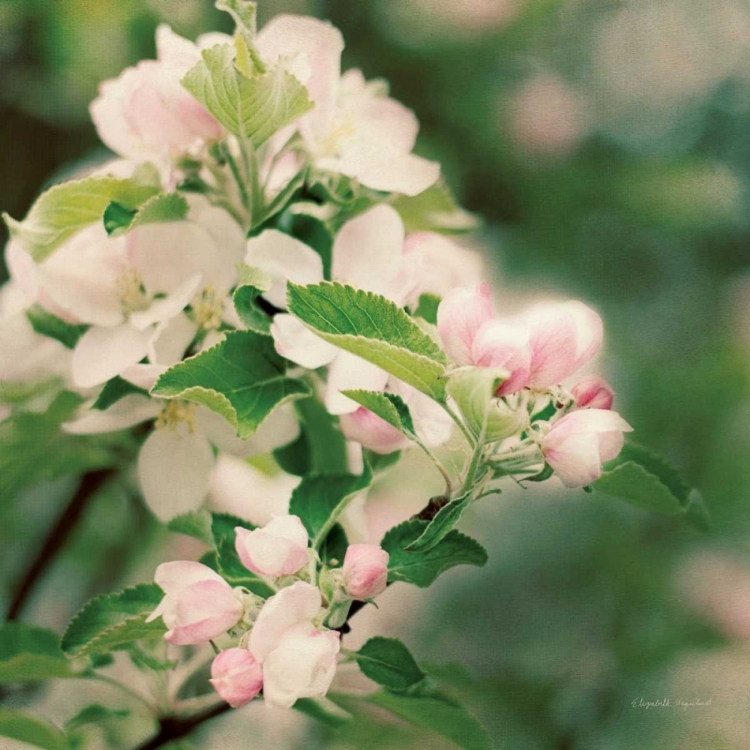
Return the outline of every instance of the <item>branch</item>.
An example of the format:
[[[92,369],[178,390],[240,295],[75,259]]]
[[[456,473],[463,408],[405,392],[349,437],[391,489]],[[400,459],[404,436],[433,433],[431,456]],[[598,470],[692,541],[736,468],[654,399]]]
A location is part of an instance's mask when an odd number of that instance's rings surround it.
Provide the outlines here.
[[[16,620],[26,605],[30,596],[40,579],[44,577],[50,566],[70,535],[88,504],[102,486],[114,473],[110,468],[87,473],[83,478],[79,487],[48,533],[41,545],[36,556],[28,567],[19,584],[8,611],[6,620]]]
[[[187,736],[193,732],[198,726],[231,710],[231,706],[224,702],[219,704],[187,718],[182,718],[169,716],[163,717],[159,720],[159,732],[151,739],[138,746],[134,750],[155,750],[169,743]]]

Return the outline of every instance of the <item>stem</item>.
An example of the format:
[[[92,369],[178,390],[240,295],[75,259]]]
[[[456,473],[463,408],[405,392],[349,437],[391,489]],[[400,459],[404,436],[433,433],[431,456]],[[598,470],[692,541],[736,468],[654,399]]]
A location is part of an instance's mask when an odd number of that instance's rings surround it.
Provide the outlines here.
[[[475,448],[465,478],[461,491],[461,495],[465,495],[469,493],[473,486],[477,470],[484,451],[484,446],[481,441]]]
[[[442,476],[446,485],[446,493],[448,496],[452,495],[453,489],[453,482],[451,477],[446,468],[433,452],[424,444],[419,440],[414,440],[417,444],[425,453],[430,459]]]
[[[22,578],[10,605],[7,615],[7,620],[16,620],[27,604],[29,598],[40,579],[44,577],[59,551],[64,545],[89,503],[105,483],[114,473],[112,469],[102,469],[85,474],[79,487],[48,533]]]
[[[108,676],[96,673],[91,676],[92,678],[110,685],[129,695],[148,708],[150,713],[155,713],[155,708],[146,698],[136,691],[128,686]]]
[[[451,408],[448,404],[442,404],[444,409],[460,429],[470,446],[476,446],[476,440],[466,427],[463,422],[455,412]]]
[[[252,211],[250,197],[248,193],[247,188],[236,161],[231,153],[229,148],[227,147],[223,149],[225,157],[232,173],[239,190],[242,203],[249,214]]]
[[[198,726],[231,710],[231,706],[224,702],[218,704],[192,716],[184,718],[169,716],[162,717],[159,721],[159,732],[151,739],[137,746],[134,750],[155,750],[164,746],[169,743],[187,736],[193,732]]]

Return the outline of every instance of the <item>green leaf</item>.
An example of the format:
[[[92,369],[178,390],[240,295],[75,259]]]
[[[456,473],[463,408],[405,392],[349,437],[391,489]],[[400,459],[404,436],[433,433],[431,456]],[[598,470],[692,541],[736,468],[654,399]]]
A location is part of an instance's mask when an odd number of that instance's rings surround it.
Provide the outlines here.
[[[330,414],[321,400],[316,397],[300,400],[295,403],[295,409],[300,418],[303,429],[308,437],[310,445],[309,468],[309,473],[328,473],[337,474],[346,473],[348,468],[346,441],[341,431],[338,419]]]
[[[345,532],[343,528],[340,524],[336,524],[332,528],[321,544],[319,554],[322,561],[332,567],[337,567],[342,565],[349,543]]]
[[[224,417],[234,426],[240,439],[250,438],[275,408],[287,402],[310,395],[310,388],[302,381],[286,377],[284,360],[276,353],[272,338],[250,331],[228,332],[224,340],[212,347],[170,368],[159,379],[150,393],[163,398],[176,398],[202,404]]]
[[[164,595],[161,589],[155,584],[141,584],[114,594],[100,595],[89,601],[70,623],[61,641],[63,650],[73,655],[83,655],[127,649],[130,644],[139,639],[162,637],[166,629],[160,617],[147,624],[146,619],[157,607]]]
[[[460,208],[442,179],[416,196],[411,196],[400,195],[391,201],[391,205],[399,212],[406,228],[407,232],[430,231],[461,233],[475,230],[479,223],[476,217]]]
[[[337,727],[350,722],[353,720],[353,716],[343,709],[330,699],[326,698],[301,698],[296,701],[293,707],[294,709],[319,722],[333,727]]]
[[[513,411],[504,400],[495,396],[497,389],[508,376],[508,372],[501,368],[483,368],[467,367],[455,371],[448,379],[447,392],[456,402],[466,422],[475,436],[486,443],[502,440],[520,432],[528,423],[528,412],[523,408]]]
[[[80,674],[73,670],[69,661],[61,649],[59,643],[59,636],[53,631],[16,622],[8,622],[0,625],[0,683],[30,682],[56,678],[76,677]]]
[[[602,476],[592,485],[597,491],[623,499],[631,504],[651,511],[669,515],[683,515],[698,527],[705,530],[709,523],[708,515],[702,497],[698,491],[691,488],[674,466],[648,449],[628,441],[624,446],[617,458],[607,464]]]
[[[106,410],[121,399],[128,395],[138,394],[148,396],[148,391],[141,388],[118,376],[115,377],[106,382],[91,408],[99,410]]]
[[[21,742],[25,742],[35,747],[47,750],[70,750],[71,746],[62,732],[56,727],[45,720],[37,718],[26,713],[0,706],[0,736],[8,737]]]
[[[219,45],[202,52],[202,60],[189,71],[182,80],[183,86],[223,125],[234,135],[249,138],[256,149],[282,128],[298,119],[313,106],[306,89],[295,77],[279,66],[259,75],[248,77],[235,66],[235,49],[230,45]]]
[[[126,709],[111,709],[99,704],[91,704],[80,711],[65,723],[65,729],[66,733],[74,733],[87,726],[93,724],[101,724],[112,720],[125,718],[130,715],[130,711]]]
[[[273,451],[274,459],[282,470],[287,473],[296,476],[303,476],[311,471],[310,459],[311,447],[306,431],[302,429],[299,436],[295,441]]]
[[[396,451],[386,454],[379,454],[367,449],[363,450],[363,456],[375,474],[382,473],[399,462],[401,455],[401,451]]]
[[[421,294],[419,298],[417,307],[413,315],[422,319],[433,325],[437,325],[437,312],[441,299],[438,295],[430,294]]]
[[[157,192],[156,188],[138,183],[132,179],[118,179],[111,177],[90,177],[81,180],[69,181],[52,187],[38,198],[23,221],[19,222],[4,214],[10,233],[37,262],[42,261],[63,243],[81,229],[100,220],[109,204],[114,201],[129,209],[134,209]]]
[[[316,285],[302,286],[288,283],[288,310],[325,340],[378,366],[438,401],[445,398],[445,356],[436,343],[399,307],[384,297],[335,283],[324,282]]]
[[[369,486],[372,480],[372,473],[367,465],[360,476],[348,474],[325,474],[305,476],[292,493],[289,509],[289,513],[300,518],[308,531],[314,547],[317,549],[337,522],[354,495]]]
[[[259,269],[243,264],[238,264],[238,285],[233,295],[233,304],[241,320],[247,328],[260,334],[268,335],[270,331],[271,318],[255,303],[260,296],[271,288],[271,280],[266,273]]]
[[[367,698],[370,702],[391,712],[402,719],[418,727],[430,730],[448,739],[464,750],[492,750],[493,746],[490,736],[473,715],[460,705],[437,698],[401,695],[386,691],[381,691]]]
[[[443,572],[457,565],[466,564],[481,567],[487,563],[487,552],[477,541],[455,530],[451,531],[436,545],[426,550],[418,551],[409,551],[405,548],[421,537],[430,522],[419,520],[409,520],[387,531],[380,546],[389,553],[389,567],[388,578],[389,582],[402,581],[424,588],[430,586]]]
[[[167,528],[174,532],[184,534],[199,540],[209,545],[213,544],[212,523],[211,514],[204,510],[185,513],[170,520],[167,524]]]
[[[330,230],[322,220],[306,211],[306,204],[300,203],[292,205],[287,213],[283,216],[281,224],[284,231],[303,242],[314,250],[321,257],[325,279],[331,280],[332,252],[334,238]]]
[[[113,462],[113,457],[99,436],[76,436],[62,432],[59,425],[73,418],[77,407],[82,403],[82,397],[64,390],[54,400],[45,413],[17,412],[0,423],[0,475],[2,479],[0,486],[0,503],[11,499],[25,486],[67,475],[78,475],[90,470],[106,467]]]
[[[89,326],[85,324],[71,324],[50,313],[38,305],[34,305],[26,311],[26,315],[36,333],[55,339],[69,349],[73,349],[82,335],[88,330]]]
[[[166,223],[185,220],[190,209],[185,198],[177,193],[158,193],[147,200],[136,210],[131,210],[116,202],[110,203],[104,213],[103,218],[105,229],[109,235],[119,236],[139,226],[157,223]]]
[[[353,654],[361,671],[369,678],[390,690],[399,691],[404,691],[424,679],[425,673],[421,670],[405,645],[396,639],[377,636],[368,640],[359,651]]]
[[[342,393],[375,414],[413,440],[418,440],[411,415],[407,405],[400,396],[390,393],[359,390],[346,390]]]
[[[415,552],[432,550],[453,528],[471,503],[471,497],[466,496],[453,499],[441,508],[427,526],[423,532],[415,541],[408,545],[408,549]]]

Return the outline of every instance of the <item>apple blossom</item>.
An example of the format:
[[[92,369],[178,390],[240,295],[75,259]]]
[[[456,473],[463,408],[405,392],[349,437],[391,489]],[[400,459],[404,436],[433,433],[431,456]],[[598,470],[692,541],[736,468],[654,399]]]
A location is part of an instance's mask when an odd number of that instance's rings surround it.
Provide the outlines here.
[[[359,69],[340,74],[341,54],[344,44],[340,32],[328,23],[302,16],[278,15],[258,33],[256,44],[260,55],[268,64],[285,63],[289,71],[306,85],[315,107],[296,124],[316,168],[326,171],[345,175],[374,190],[416,195],[435,183],[440,173],[439,165],[412,154],[419,126],[413,112],[389,97],[377,82],[367,83]]]
[[[495,310],[489,285],[484,283],[473,289],[457,288],[448,293],[438,306],[437,321],[438,332],[447,355],[456,365],[470,365],[475,364],[472,353],[474,340],[480,328],[495,317]]]
[[[165,24],[161,24],[156,31],[157,60],[142,61],[135,67],[128,68],[116,79],[101,83],[99,95],[91,104],[90,113],[102,141],[117,154],[127,158],[139,160],[152,159],[159,164],[168,163],[168,157],[187,151],[202,140],[218,140],[223,132],[222,126],[182,86],[181,79],[200,58],[200,50],[221,42],[231,43],[231,37],[221,34],[210,34],[200,37],[196,45],[176,34]]]
[[[577,407],[582,408],[611,409],[614,398],[614,392],[608,383],[602,377],[595,375],[589,375],[581,379],[572,387],[571,392]]]
[[[147,623],[161,616],[168,629],[164,639],[175,645],[187,645],[204,643],[221,635],[236,625],[242,617],[243,607],[241,601],[230,586],[220,575],[201,563],[186,561],[162,563],[156,570],[155,581],[165,591],[165,596],[157,608],[148,618]]]
[[[233,708],[237,708],[247,703],[257,696],[262,688],[263,682],[262,670],[255,658],[248,649],[235,647],[227,649],[219,653],[212,662],[210,682],[221,698],[230,704]]]
[[[362,600],[373,599],[385,590],[387,581],[389,554],[378,545],[364,544],[354,544],[348,546],[343,565],[343,579],[347,594],[354,599]]]
[[[308,536],[307,531],[299,518],[293,515],[276,517],[263,527],[252,531],[241,527],[235,528],[235,547],[242,563],[250,570],[260,575],[275,578],[296,573],[308,562]]]
[[[335,674],[341,636],[338,632],[316,626],[314,621],[321,616],[322,599],[320,591],[314,586],[302,581],[298,581],[269,598],[258,616],[250,635],[249,648],[263,668],[263,692],[266,705],[278,708],[289,708],[300,698],[326,695]]]
[[[619,453],[623,445],[623,432],[630,432],[633,428],[615,412],[603,409],[584,409],[566,415],[556,422],[542,439],[541,448],[546,461],[565,485],[571,488],[586,486],[601,476],[602,464],[615,458]]]
[[[531,352],[531,369],[528,384],[534,388],[544,388],[561,382],[572,375],[592,358],[600,348],[603,334],[602,321],[595,311],[578,301],[570,301],[563,303],[543,303],[524,313],[522,319],[528,327]]]

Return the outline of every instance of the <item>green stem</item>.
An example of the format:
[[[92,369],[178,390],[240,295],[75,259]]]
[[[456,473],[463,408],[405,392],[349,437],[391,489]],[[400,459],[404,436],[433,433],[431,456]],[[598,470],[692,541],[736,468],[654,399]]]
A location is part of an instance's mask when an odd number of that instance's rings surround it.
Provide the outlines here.
[[[460,418],[451,408],[447,403],[442,404],[444,409],[460,429],[470,446],[476,446],[476,441],[464,424]]]
[[[224,147],[224,155],[232,173],[238,188],[243,205],[249,214],[252,214],[251,200],[246,187],[244,179],[239,169],[237,162],[227,146]]]
[[[103,674],[95,673],[90,677],[114,687],[127,694],[145,706],[151,714],[156,714],[157,712],[155,708],[146,698],[136,691],[123,683],[120,682]]]
[[[453,490],[453,481],[449,473],[443,464],[431,450],[419,439],[414,440],[429,458],[442,476],[446,485],[446,494],[451,497]]]

